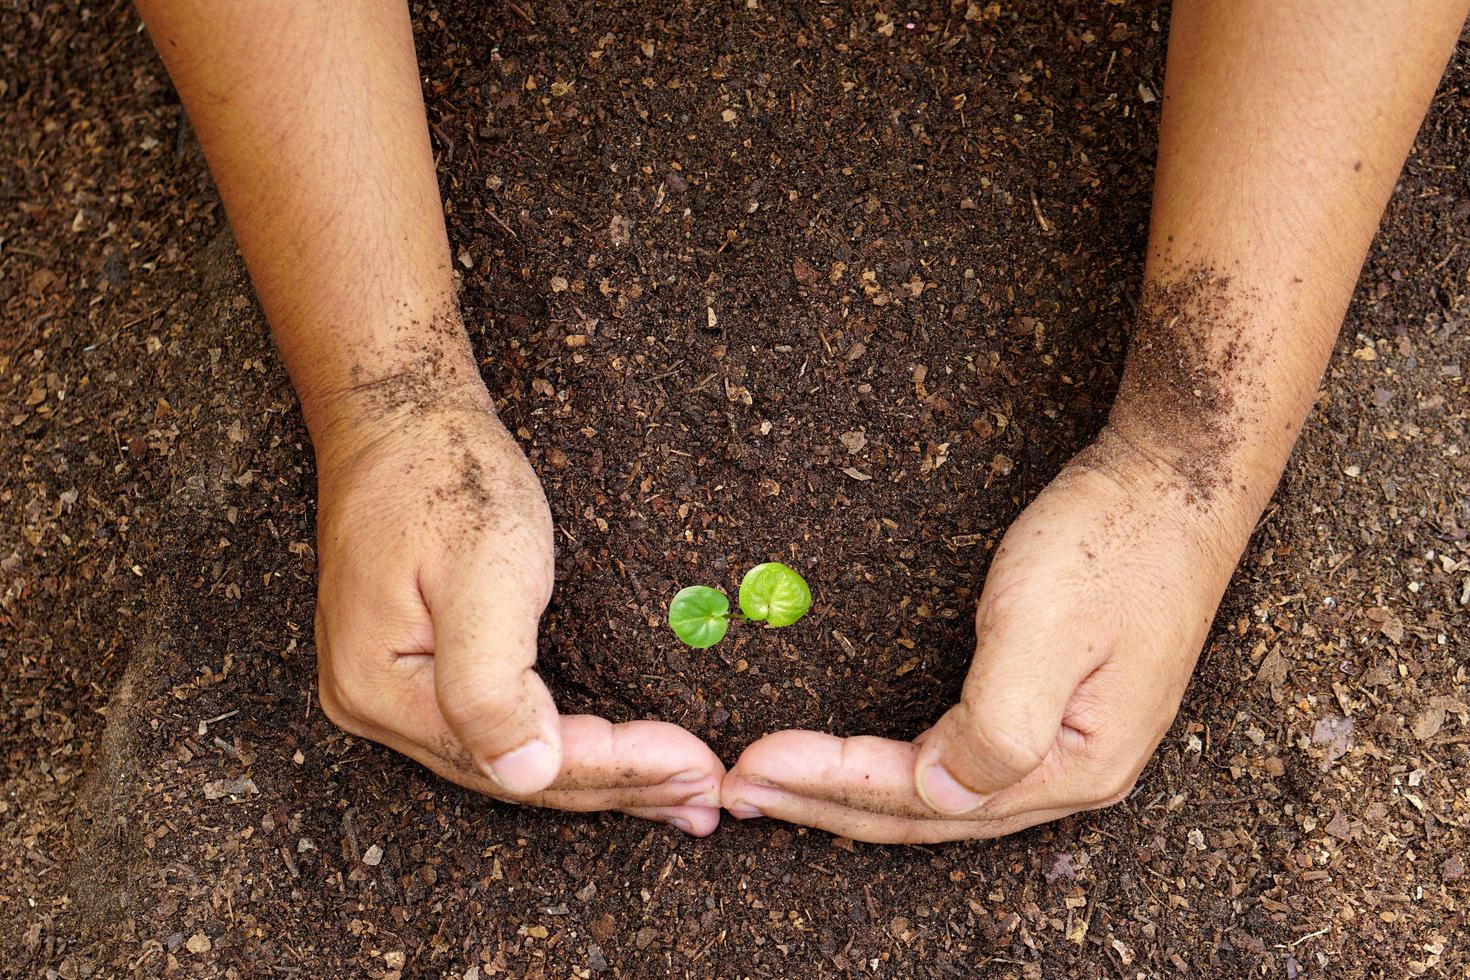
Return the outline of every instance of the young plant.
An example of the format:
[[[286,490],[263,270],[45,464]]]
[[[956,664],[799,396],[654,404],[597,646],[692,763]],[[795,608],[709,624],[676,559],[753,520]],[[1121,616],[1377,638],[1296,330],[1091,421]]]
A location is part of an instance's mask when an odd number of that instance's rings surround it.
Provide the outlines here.
[[[767,562],[750,569],[742,579],[738,597],[740,612],[731,613],[729,599],[721,591],[705,586],[690,586],[679,591],[669,605],[669,624],[681,641],[692,648],[703,649],[718,643],[725,635],[732,620],[744,620],[782,627],[795,623],[809,610],[812,600],[810,589],[800,574],[782,562]]]

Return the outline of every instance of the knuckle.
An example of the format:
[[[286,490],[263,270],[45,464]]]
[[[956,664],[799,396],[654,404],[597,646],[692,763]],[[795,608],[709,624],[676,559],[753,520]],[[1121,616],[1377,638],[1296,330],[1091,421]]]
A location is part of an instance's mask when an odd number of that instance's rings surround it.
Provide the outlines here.
[[[901,825],[892,835],[892,843],[909,846],[923,845],[931,842],[925,832],[927,828],[922,822],[914,821]]]
[[[1132,794],[1137,784],[1137,777],[1131,768],[1127,768],[1099,776],[1094,781],[1092,787],[1090,809],[1100,809],[1110,807],[1122,802]]]
[[[460,683],[440,692],[438,697],[440,710],[450,727],[463,735],[488,734],[505,725],[517,713],[517,700],[504,684],[491,685],[468,683]]]
[[[324,674],[319,679],[319,699],[324,715],[338,728],[353,734],[361,734],[366,715],[366,705],[355,685],[344,684],[332,676]]]
[[[352,658],[339,658],[326,654],[326,648],[319,646],[318,669],[318,695],[324,713],[334,725],[352,734],[361,735],[374,721],[377,713],[372,693],[378,686],[365,673],[359,661]]]
[[[1095,804],[1094,809],[1100,809],[1111,807],[1121,803],[1131,795],[1137,782],[1131,779],[1120,787],[1108,792]]]
[[[318,699],[324,714],[333,725],[351,734],[363,735],[370,709],[366,694],[368,687],[354,665],[360,663],[360,658],[350,656],[353,644],[340,642],[334,631],[330,630],[320,602],[314,617],[313,629],[317,655]]]
[[[971,712],[967,733],[973,750],[997,769],[1018,779],[1032,772],[1041,765],[1050,746],[1031,733]]]

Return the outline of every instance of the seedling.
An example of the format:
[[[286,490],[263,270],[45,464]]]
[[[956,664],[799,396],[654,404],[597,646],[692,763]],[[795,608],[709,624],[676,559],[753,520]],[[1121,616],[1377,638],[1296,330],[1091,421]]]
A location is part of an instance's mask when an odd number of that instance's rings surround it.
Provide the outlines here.
[[[777,628],[794,624],[809,610],[812,600],[810,589],[801,575],[787,565],[777,562],[767,562],[750,569],[743,578],[739,590],[739,613],[731,612],[729,599],[719,590],[705,586],[689,586],[679,591],[669,605],[669,624],[681,641],[692,648],[703,649],[718,643],[725,635],[732,620],[764,622]]]

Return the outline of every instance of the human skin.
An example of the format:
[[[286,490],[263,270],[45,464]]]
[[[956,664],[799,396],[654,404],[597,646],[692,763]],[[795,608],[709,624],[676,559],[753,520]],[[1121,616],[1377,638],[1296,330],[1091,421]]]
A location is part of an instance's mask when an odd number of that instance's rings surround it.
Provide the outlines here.
[[[553,585],[553,522],[539,483],[520,449],[498,420],[461,323],[406,4],[399,0],[354,0],[350,3],[232,0],[227,3],[139,0],[137,5],[189,113],[300,402],[317,459],[319,588],[316,623],[320,702],[328,716],[345,730],[388,745],[454,782],[503,800],[574,810],[617,809],[703,835],[716,828],[723,764],[701,740],[678,726],[650,720],[614,725],[596,716],[562,716],[534,668],[538,622]]]
[[[402,751],[449,779],[501,799],[577,809],[615,808],[710,833],[720,799],[739,817],[765,814],[872,841],[936,841],[1007,833],[1124,797],[1173,718],[1224,588],[1305,418],[1373,230],[1467,11],[1465,0],[1177,3],[1173,10],[1158,169],[1142,310],[1109,424],[1016,521],[996,550],[976,615],[977,652],[960,702],[914,743],[780,731],[750,745],[728,776],[700,740],[673,725],[560,716],[534,670],[536,624],[552,587],[550,515],[532,470],[493,412],[458,316],[406,11],[400,0],[335,5],[253,0],[211,5],[141,0],[138,5],[188,108],[302,405],[318,459],[320,570],[317,635],[322,707],[339,726]]]
[[[1172,6],[1157,170],[1143,293],[1120,388],[1105,427],[1010,526],[993,557],[976,613],[977,649],[958,704],[912,742],[798,731],[774,732],[749,746],[724,780],[724,804],[736,817],[770,816],[873,842],[933,842],[1000,835],[1124,799],[1174,718],[1223,591],[1282,470],[1311,405],[1375,228],[1468,12],[1465,0],[1181,0]]]

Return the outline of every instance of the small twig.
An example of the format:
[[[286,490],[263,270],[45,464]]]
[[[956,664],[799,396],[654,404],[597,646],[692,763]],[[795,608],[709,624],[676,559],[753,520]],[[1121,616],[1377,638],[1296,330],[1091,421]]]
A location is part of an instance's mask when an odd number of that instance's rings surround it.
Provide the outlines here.
[[[675,361],[672,367],[667,370],[648,379],[646,383],[653,383],[664,379],[676,373],[683,364],[682,358]]]
[[[201,720],[198,725],[198,734],[202,736],[208,733],[210,726],[216,723],[227,719],[239,714],[239,709],[235,709],[217,716],[209,719]]]
[[[244,757],[240,751],[228,742],[217,736],[212,737],[212,743],[219,749],[242,763],[246,763]]]
[[[1331,927],[1328,926],[1311,933],[1301,936],[1290,944],[1288,948],[1293,948],[1308,940],[1325,934],[1331,931]]]
[[[489,216],[509,234],[518,241],[520,240],[518,234],[493,211],[488,211]]]
[[[280,849],[280,853],[289,871],[293,878],[300,878],[300,872],[296,863],[290,854],[288,846],[284,845]]]
[[[350,848],[350,856],[354,864],[362,861],[362,853],[354,822],[355,808],[348,808],[344,813],[342,819],[342,830],[346,841]]]

